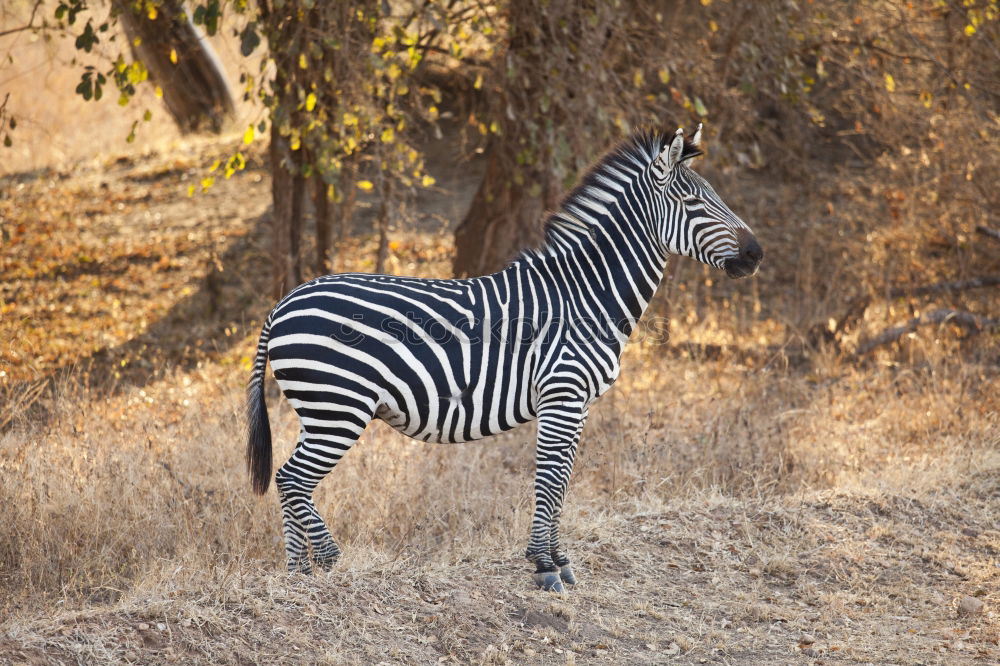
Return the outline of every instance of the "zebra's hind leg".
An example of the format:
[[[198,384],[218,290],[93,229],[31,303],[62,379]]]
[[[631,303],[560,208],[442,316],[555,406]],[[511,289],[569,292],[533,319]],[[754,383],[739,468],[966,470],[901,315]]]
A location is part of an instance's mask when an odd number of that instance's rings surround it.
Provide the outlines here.
[[[296,406],[304,425],[298,443],[290,459],[278,469],[275,478],[281,504],[287,563],[290,572],[310,573],[313,564],[324,570],[331,568],[341,552],[317,510],[312,498],[315,487],[335,466],[361,435],[368,421],[360,418],[356,413],[344,413],[332,414],[324,410],[322,421],[312,416],[303,416],[303,410]],[[308,551],[311,547],[312,553],[311,562]]]

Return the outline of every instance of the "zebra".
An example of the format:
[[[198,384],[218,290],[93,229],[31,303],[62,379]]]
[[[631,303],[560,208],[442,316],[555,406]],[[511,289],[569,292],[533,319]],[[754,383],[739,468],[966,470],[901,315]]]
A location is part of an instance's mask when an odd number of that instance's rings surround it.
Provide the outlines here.
[[[597,162],[545,223],[542,244],[524,251],[500,272],[471,279],[425,279],[354,273],[322,276],[293,289],[271,310],[262,327],[247,393],[248,438],[246,458],[253,491],[266,493],[272,468],[271,435],[262,385],[268,359],[278,385],[300,418],[300,433],[292,455],[274,474],[282,515],[288,569],[295,573],[330,568],[341,552],[312,501],[312,491],[350,449],[374,418],[417,440],[448,443],[473,441],[537,419],[533,515],[525,557],[535,565],[534,584],[558,592],[577,582],[568,557],[560,545],[559,520],[580,438],[591,405],[619,376],[622,350],[661,280],[669,253],[683,255],[721,269],[734,279],[755,274],[764,255],[752,231],[688,164],[701,153],[701,124],[689,140],[682,132],[637,131]]]

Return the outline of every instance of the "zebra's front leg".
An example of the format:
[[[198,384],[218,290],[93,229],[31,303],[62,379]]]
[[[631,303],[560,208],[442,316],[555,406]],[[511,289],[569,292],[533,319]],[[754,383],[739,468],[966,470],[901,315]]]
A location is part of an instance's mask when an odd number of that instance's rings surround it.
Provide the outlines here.
[[[563,591],[562,583],[575,584],[569,559],[559,548],[558,525],[577,449],[580,434],[588,413],[583,402],[568,402],[564,400],[539,408],[535,482],[535,509],[526,557],[537,566],[532,580],[544,590]]]

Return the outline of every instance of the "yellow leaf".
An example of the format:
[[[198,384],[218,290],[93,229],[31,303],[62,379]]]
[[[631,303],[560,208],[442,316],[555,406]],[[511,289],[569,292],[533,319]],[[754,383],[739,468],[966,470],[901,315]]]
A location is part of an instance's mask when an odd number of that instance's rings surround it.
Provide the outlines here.
[[[661,68],[658,72],[659,79],[661,83],[665,85],[669,82],[670,78],[670,74],[667,68]]]
[[[308,68],[308,64],[306,59],[305,54],[300,54],[298,62],[299,68],[304,70]]]
[[[717,32],[719,28],[718,24],[714,20],[710,20],[709,23],[710,30],[713,32]]]
[[[252,143],[254,139],[255,134],[253,125],[249,125],[246,131],[243,136],[243,143],[248,145]]]
[[[189,198],[190,197],[194,197],[193,196],[195,192],[196,186],[192,184],[193,185],[189,185],[187,193]]]
[[[148,19],[152,21],[156,19],[158,14],[157,9],[155,5],[150,4],[148,8],[147,13]]]
[[[702,5],[707,7],[708,6],[711,4],[712,0],[700,0]]]
[[[157,98],[162,98],[163,96],[163,92],[160,86],[156,85],[154,89],[154,93]]]
[[[169,55],[170,60],[172,64],[177,64],[178,60],[178,58],[176,50],[172,48]]]
[[[474,88],[478,90],[482,88],[483,82],[483,77],[481,73],[480,72],[474,82]]]
[[[931,93],[928,91],[922,91],[920,94],[920,99],[925,108],[931,108],[933,98]]]
[[[392,127],[384,129],[381,135],[381,142],[386,144],[394,142],[394,131]]]
[[[642,70],[636,69],[633,75],[633,84],[635,88],[640,88],[643,84],[644,80],[644,76]]]
[[[218,159],[213,162],[213,163],[209,169],[209,173],[216,171],[219,167],[222,161]]]
[[[891,93],[895,91],[896,85],[895,81],[891,74],[886,73],[884,78],[887,91]]]
[[[421,184],[425,187],[429,187],[435,184],[436,180],[432,176],[428,175],[424,175],[422,179]]]
[[[358,119],[357,115],[346,111],[343,115],[343,122],[345,126],[354,126],[358,124]]]
[[[305,104],[305,108],[307,112],[311,112],[315,108],[317,100],[315,93],[310,92],[306,98]]]
[[[211,187],[214,183],[214,177],[207,177],[201,180],[201,185],[203,189],[207,189]]]
[[[969,24],[964,27],[964,32],[966,36],[972,36],[976,31],[976,27],[971,24]]]
[[[391,251],[395,251],[399,249],[400,245],[399,241],[390,241],[388,245],[388,246]]]
[[[374,186],[372,182],[367,180],[362,180],[357,183],[358,188],[364,191],[371,191]]]
[[[402,72],[400,67],[395,63],[391,63],[387,70],[387,75],[390,81],[394,81],[399,78]]]

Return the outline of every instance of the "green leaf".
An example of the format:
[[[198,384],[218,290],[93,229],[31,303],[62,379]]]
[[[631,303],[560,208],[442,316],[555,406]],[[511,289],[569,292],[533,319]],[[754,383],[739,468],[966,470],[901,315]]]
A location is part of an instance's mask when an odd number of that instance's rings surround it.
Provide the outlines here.
[[[250,22],[243,30],[240,34],[240,52],[245,57],[251,55],[261,41],[256,29],[256,22]]]
[[[75,46],[77,49],[81,49],[89,53],[92,51],[94,45],[100,41],[100,40],[96,33],[94,32],[91,21],[88,20],[83,33],[78,36],[75,41]]]
[[[82,77],[81,81],[76,88],[75,91],[82,96],[88,102],[93,96],[93,83],[89,73],[85,73]]]

